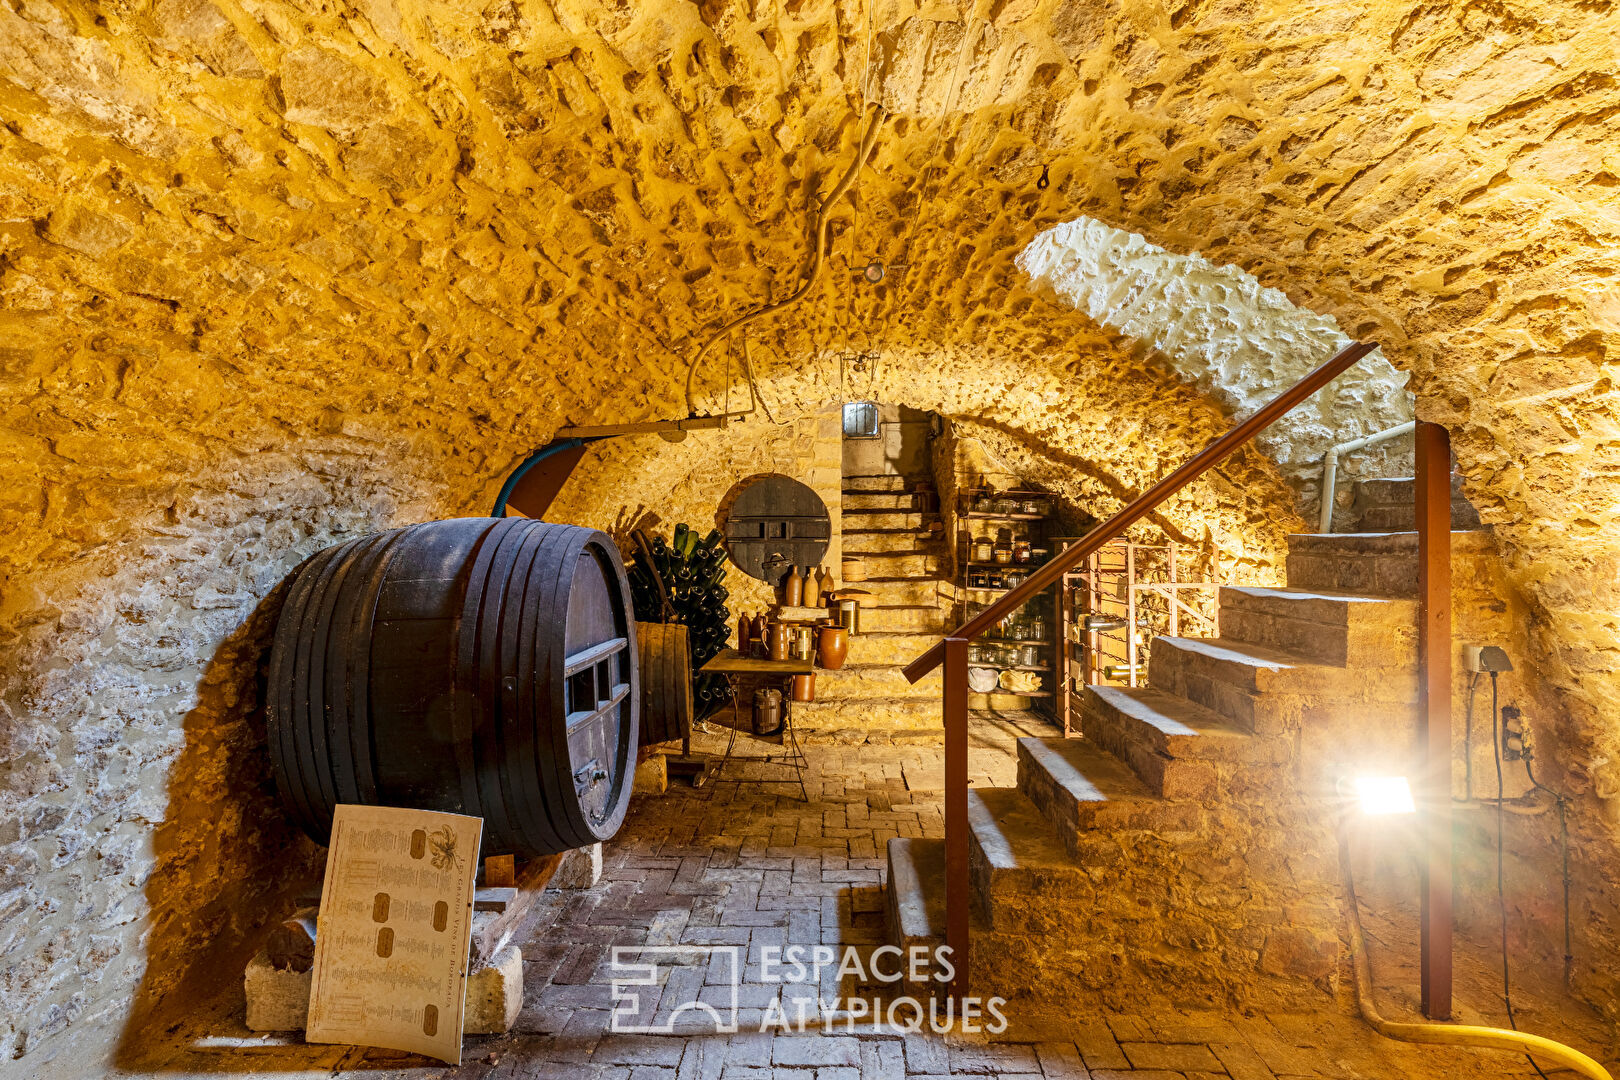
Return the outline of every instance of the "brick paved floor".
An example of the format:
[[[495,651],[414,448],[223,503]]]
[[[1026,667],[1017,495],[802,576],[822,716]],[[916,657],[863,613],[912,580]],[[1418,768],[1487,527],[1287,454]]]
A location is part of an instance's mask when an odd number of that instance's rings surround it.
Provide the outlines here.
[[[1383,1040],[1360,1023],[1346,994],[1332,1010],[1306,1016],[1165,1015],[1078,1015],[1034,1041],[999,1041],[983,1036],[885,1033],[840,1019],[804,1034],[757,1031],[766,1009],[779,1000],[791,1020],[796,1002],[819,992],[827,1000],[873,992],[829,969],[818,984],[786,986],[761,982],[764,949],[789,945],[874,947],[884,939],[884,841],[893,836],[941,836],[942,752],[938,746],[810,746],[809,804],[780,767],[733,762],[724,779],[701,791],[678,786],[662,797],[638,797],[620,835],[607,847],[603,878],[587,892],[548,892],[533,930],[520,942],[525,960],[525,1006],[514,1033],[466,1040],[466,1062],[457,1070],[389,1051],[301,1046],[294,1040],[242,1037],[239,1003],[234,1027],[212,1037],[180,1032],[185,1045],[161,1071],[163,1075],[242,1074],[536,1080],[553,1077],[604,1080],[904,1080],[951,1075],[1109,1080],[1282,1080],[1305,1077],[1444,1078],[1535,1075],[1522,1055],[1414,1046]],[[747,960],[739,996],[741,1034],[637,1035],[610,1032],[612,948],[651,946],[731,947]],[[695,999],[720,1008],[729,1002],[729,970],[715,952],[669,965],[663,986],[648,987],[639,1014],[657,1023],[669,1020],[676,1005]],[[972,764],[976,785],[1014,783],[1013,739],[1031,730],[1026,719],[976,720]],[[1569,1017],[1524,1002],[1537,1030],[1570,1038]],[[1582,1027],[1583,1047],[1613,1052],[1600,1027]],[[689,1012],[674,1020],[676,1032],[710,1028],[708,1019]],[[721,740],[700,735],[696,748],[717,753]],[[760,753],[772,748],[747,739],[738,752]],[[1501,1016],[1460,1018],[1499,1025]],[[1393,1019],[1416,1019],[1387,1004]]]

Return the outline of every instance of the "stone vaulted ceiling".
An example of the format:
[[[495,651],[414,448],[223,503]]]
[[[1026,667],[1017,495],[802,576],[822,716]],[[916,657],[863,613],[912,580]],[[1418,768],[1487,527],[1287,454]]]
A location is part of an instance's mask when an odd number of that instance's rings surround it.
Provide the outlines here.
[[[8,483],[2,513],[24,538],[17,556],[66,555],[54,515],[91,512],[90,543],[146,510],[204,464],[303,434],[364,436],[406,449],[450,490],[480,490],[560,423],[680,414],[682,367],[705,328],[793,286],[808,256],[807,208],[851,157],[864,98],[892,112],[853,203],[838,211],[824,279],[801,310],[762,329],[761,374],[792,406],[836,398],[845,355],[876,352],[925,372],[968,350],[1064,353],[1145,385],[1158,378],[1085,318],[1026,292],[1011,259],[1039,229],[1084,215],[1241,267],[1382,346],[1413,377],[1421,414],[1451,425],[1472,495],[1520,556],[1522,578],[1562,624],[1564,679],[1613,660],[1620,497],[1612,358],[1620,333],[1615,257],[1620,221],[1620,88],[1613,73],[1618,19],[1610,3],[1133,3],[997,0],[972,6],[818,2],[658,3],[190,0],[120,3],[21,0],[0,9],[0,358],[12,468],[45,482]],[[856,285],[852,269],[875,255],[894,267],[880,286]],[[698,380],[701,407],[712,405],[725,373],[718,354]]]
[[[174,0],[126,4],[22,0],[0,9],[0,363],[12,473],[0,512],[19,539],[11,560],[67,558],[141,516],[210,464],[305,437],[370,438],[477,506],[501,471],[560,424],[680,414],[683,365],[706,328],[793,286],[809,255],[807,208],[851,159],[864,99],[891,112],[853,203],[839,209],[824,278],[802,309],[761,329],[761,375],[790,409],[836,398],[853,354],[957,380],[970,353],[1065,354],[1145,388],[1160,379],[1126,343],[1026,289],[1011,259],[1038,230],[1085,215],[1245,269],[1369,339],[1414,376],[1420,414],[1451,425],[1472,495],[1519,555],[1521,578],[1556,619],[1565,683],[1613,660],[1620,519],[1615,393],[1608,372],[1620,327],[1614,260],[1620,228],[1620,88],[1613,75],[1617,18],[1609,3],[1121,3],[1000,0],[974,6],[805,2],[653,3]],[[712,407],[726,372],[718,352],[698,380],[700,407]],[[856,284],[853,269],[874,256],[892,265],[881,285]]]

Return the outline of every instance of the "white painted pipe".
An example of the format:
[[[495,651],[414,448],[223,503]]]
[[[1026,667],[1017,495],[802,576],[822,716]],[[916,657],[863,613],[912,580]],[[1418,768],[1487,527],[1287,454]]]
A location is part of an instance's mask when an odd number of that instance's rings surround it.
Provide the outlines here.
[[[1320,498],[1319,533],[1331,532],[1339,455],[1362,449],[1415,431],[1415,420],[1354,440],[1331,446],[1324,455]]]

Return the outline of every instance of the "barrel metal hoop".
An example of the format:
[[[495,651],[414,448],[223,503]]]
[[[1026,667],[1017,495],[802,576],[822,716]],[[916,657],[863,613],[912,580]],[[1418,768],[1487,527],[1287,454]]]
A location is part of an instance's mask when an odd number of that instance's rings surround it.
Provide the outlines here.
[[[502,677],[513,680],[513,693],[503,694],[496,776],[510,808],[515,843],[560,849],[567,846],[542,812],[541,779],[534,768],[530,731],[531,690],[536,676],[532,666],[532,638],[557,631],[557,625],[542,618],[539,608],[544,592],[535,593],[548,553],[570,527],[536,522],[526,552],[527,558],[520,562],[523,572],[509,583],[504,605],[514,627],[503,635]]]
[[[476,630],[478,637],[477,695],[485,753],[474,755],[488,762],[491,767],[478,769],[479,785],[487,831],[494,837],[508,838],[515,833],[509,806],[498,780],[501,761],[501,641],[502,601],[516,558],[534,523],[523,518],[501,533],[494,552],[488,585],[484,591]]]
[[[329,834],[331,813],[338,801],[332,743],[330,736],[333,724],[333,684],[341,675],[342,664],[333,665],[332,660],[341,660],[341,641],[334,656],[333,626],[335,610],[344,598],[344,581],[371,538],[362,538],[343,544],[322,589],[314,616],[314,627],[308,631],[312,641],[309,686],[311,691],[308,717],[312,768],[318,785],[320,816],[323,832]]]
[[[313,637],[308,631],[308,622],[312,612],[317,611],[326,583],[343,550],[340,544],[322,553],[325,557],[304,571],[309,583],[298,616],[296,645],[290,682],[291,707],[288,714],[292,750],[297,766],[297,789],[305,817],[304,826],[312,835],[319,836],[324,815],[321,811],[320,790],[311,751],[309,724],[309,679],[310,655],[314,646]]]
[[[479,629],[492,566],[501,540],[511,530],[519,527],[525,519],[511,518],[496,521],[478,537],[469,553],[470,568],[467,572],[461,617],[458,624],[457,643],[457,665],[453,689],[452,730],[455,738],[458,770],[466,813],[485,818],[482,793],[478,783],[480,734],[486,710],[479,691],[480,653]]]

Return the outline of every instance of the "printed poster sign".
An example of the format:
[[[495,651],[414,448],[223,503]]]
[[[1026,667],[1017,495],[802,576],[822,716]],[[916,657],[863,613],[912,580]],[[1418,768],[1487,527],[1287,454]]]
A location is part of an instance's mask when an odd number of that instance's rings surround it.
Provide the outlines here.
[[[418,1053],[459,1065],[471,925],[482,818],[429,811],[339,804],[335,812],[317,924],[316,949],[306,1035],[307,1042],[367,1045]]]

